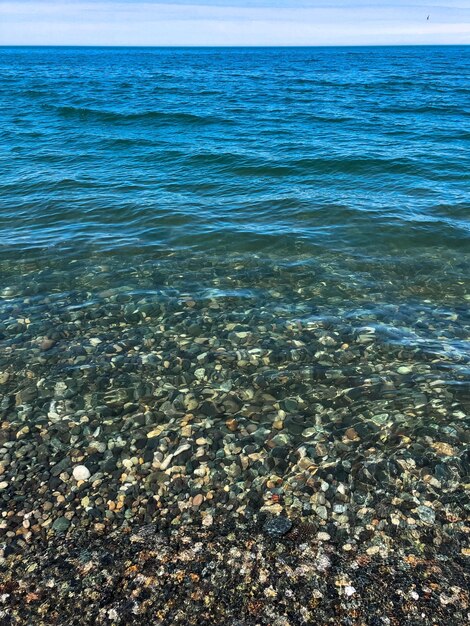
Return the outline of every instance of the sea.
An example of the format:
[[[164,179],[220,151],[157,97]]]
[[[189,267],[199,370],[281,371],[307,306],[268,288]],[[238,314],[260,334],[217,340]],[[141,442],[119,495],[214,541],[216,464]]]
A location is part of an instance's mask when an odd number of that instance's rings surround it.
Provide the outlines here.
[[[459,523],[468,513],[470,363],[470,47],[421,47],[252,48],[158,48],[0,47],[0,277],[0,496],[6,541],[100,526],[101,530],[148,523],[172,527],[202,521],[208,529],[220,519],[263,516],[266,534],[280,538],[298,520],[310,520],[325,536],[354,544],[361,511],[389,507],[371,540],[375,547],[407,533]]]

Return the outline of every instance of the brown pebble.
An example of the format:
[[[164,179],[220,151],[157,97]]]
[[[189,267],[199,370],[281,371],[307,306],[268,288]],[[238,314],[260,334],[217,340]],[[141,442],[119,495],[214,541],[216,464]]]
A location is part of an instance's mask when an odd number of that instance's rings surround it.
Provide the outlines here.
[[[454,449],[450,444],[443,442],[432,442],[431,447],[435,450],[437,454],[444,456],[451,456],[455,455],[455,453]]]
[[[202,503],[204,499],[203,495],[202,494],[198,494],[192,498],[192,505],[196,507],[199,507]]]
[[[40,349],[44,351],[46,351],[50,349],[54,346],[56,342],[54,340],[47,338],[46,337],[39,345]]]
[[[352,428],[348,428],[345,432],[346,437],[350,440],[354,440],[359,438],[357,431],[355,431],[355,429],[351,427]]]
[[[236,420],[232,418],[233,419],[229,419],[226,421],[226,425],[229,430],[233,432],[234,431],[237,429],[238,425]]]

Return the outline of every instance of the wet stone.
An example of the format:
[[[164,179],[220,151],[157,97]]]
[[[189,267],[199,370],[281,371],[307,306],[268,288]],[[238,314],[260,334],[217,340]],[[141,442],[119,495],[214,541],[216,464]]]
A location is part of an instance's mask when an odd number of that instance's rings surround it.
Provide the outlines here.
[[[63,471],[70,467],[71,463],[69,458],[67,457],[66,457],[60,461],[53,466],[50,471],[53,477],[54,476],[55,477],[60,475]]]
[[[37,390],[34,386],[30,386],[23,389],[16,394],[15,399],[17,405],[22,405],[31,402],[36,398],[37,394]]]
[[[280,515],[267,520],[266,521],[263,526],[263,532],[272,538],[276,539],[281,537],[290,531],[292,527],[292,522],[285,516]]]
[[[417,507],[417,511],[420,519],[425,523],[428,524],[432,524],[435,522],[435,518],[436,516],[434,510],[427,506],[422,505],[422,506]]]
[[[54,339],[52,339],[47,338],[40,342],[39,346],[41,350],[46,351],[47,351],[54,347],[56,343]]]
[[[82,465],[79,465],[73,468],[73,476],[76,481],[85,481],[89,479],[91,474],[90,471],[86,466]]]
[[[56,532],[63,532],[67,531],[70,525],[70,521],[66,518],[62,516],[57,518],[56,519],[53,524],[52,527]]]

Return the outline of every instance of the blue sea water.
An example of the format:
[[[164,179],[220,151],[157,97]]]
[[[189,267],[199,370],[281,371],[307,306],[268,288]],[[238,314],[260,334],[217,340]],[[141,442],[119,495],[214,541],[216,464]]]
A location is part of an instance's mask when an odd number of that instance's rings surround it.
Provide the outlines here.
[[[83,305],[103,286],[154,289],[162,286],[151,277],[137,276],[130,268],[157,268],[174,277],[158,279],[202,299],[212,292],[219,297],[255,297],[268,306],[273,298],[264,290],[266,279],[281,288],[286,309],[306,300],[355,315],[356,306],[384,313],[387,305],[414,307],[442,308],[444,316],[469,301],[470,53],[469,47],[387,47],[383,48],[242,48],[238,49],[10,48],[0,48],[0,267],[5,295],[67,296],[72,289],[86,289]],[[436,340],[462,353],[461,336]],[[235,278],[234,266],[238,262],[245,264],[244,274]],[[399,340],[413,341],[405,328]],[[435,336],[419,338],[436,346]]]
[[[1,236],[5,254],[34,256],[46,248],[80,256],[87,250],[128,254],[131,248],[192,251],[278,254],[288,261],[303,253],[317,256],[322,250],[377,255],[400,255],[440,249],[444,255],[469,250],[468,189],[470,170],[470,49],[465,47],[399,47],[395,48],[203,49],[1,48]]]

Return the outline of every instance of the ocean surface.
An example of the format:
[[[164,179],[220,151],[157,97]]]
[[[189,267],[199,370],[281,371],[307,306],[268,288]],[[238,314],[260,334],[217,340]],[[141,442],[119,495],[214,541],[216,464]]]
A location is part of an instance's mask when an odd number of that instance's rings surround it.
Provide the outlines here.
[[[406,492],[410,498],[394,526],[445,524],[468,508],[468,414],[470,398],[470,47],[386,47],[382,48],[171,48],[0,48],[0,385],[4,440],[1,500],[11,515],[2,527],[15,535],[21,510],[42,512],[26,532],[62,531],[99,521],[110,526],[167,516],[171,525],[201,514],[208,526],[221,510],[241,514],[249,510],[315,519],[320,526],[352,529],[362,507],[385,501],[402,511],[393,497]],[[308,470],[323,485],[349,485],[339,506],[334,495],[320,498],[304,473]],[[81,497],[59,499],[52,510],[40,508],[74,485],[76,464]]]

